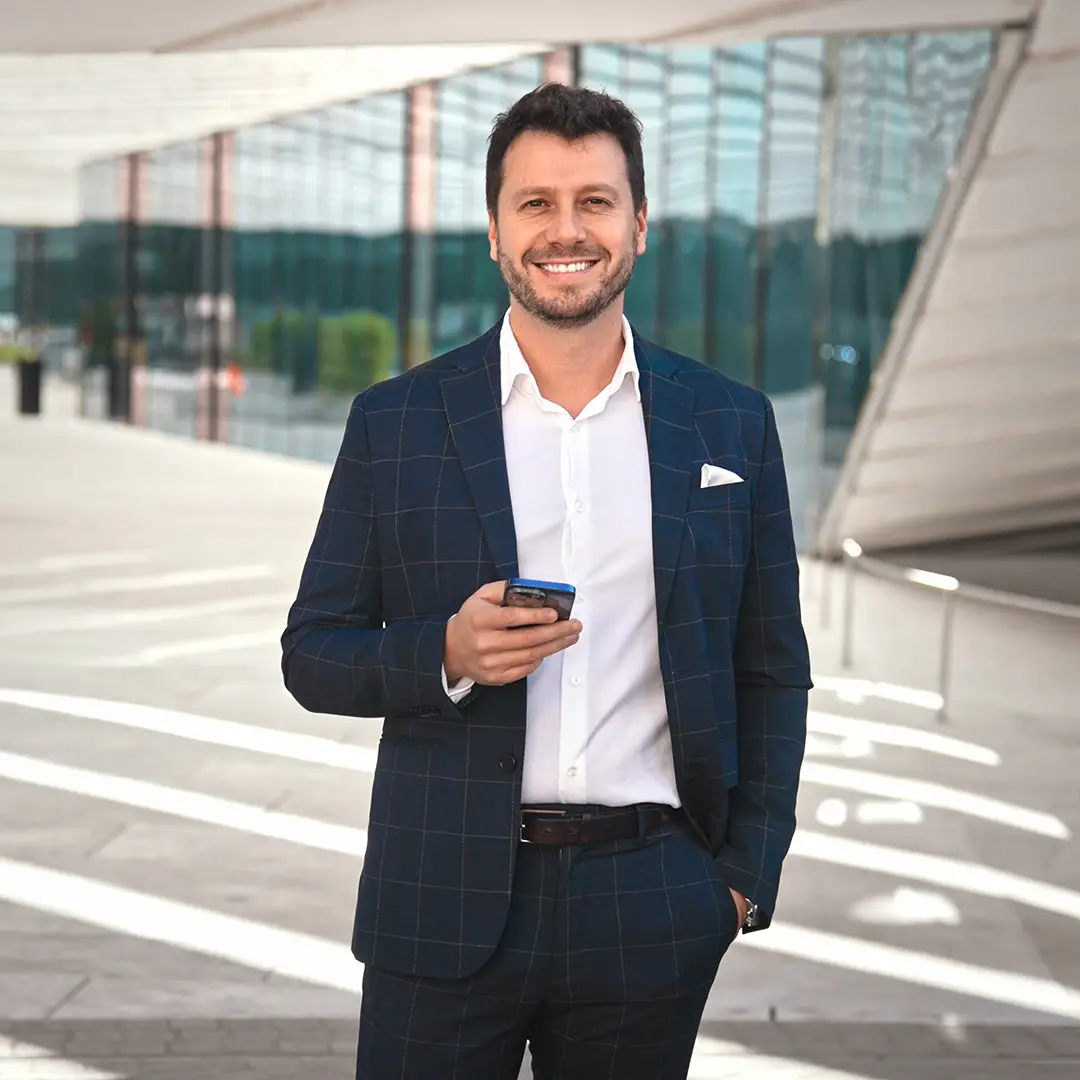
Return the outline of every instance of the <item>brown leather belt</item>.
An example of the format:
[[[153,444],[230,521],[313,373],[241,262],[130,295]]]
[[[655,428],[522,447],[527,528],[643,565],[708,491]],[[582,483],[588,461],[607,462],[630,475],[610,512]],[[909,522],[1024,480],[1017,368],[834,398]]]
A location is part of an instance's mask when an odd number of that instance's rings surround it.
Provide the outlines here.
[[[660,826],[681,820],[683,811],[664,806],[632,806],[589,815],[554,811],[522,809],[521,840],[539,845],[562,846],[582,846],[627,839],[634,839]]]

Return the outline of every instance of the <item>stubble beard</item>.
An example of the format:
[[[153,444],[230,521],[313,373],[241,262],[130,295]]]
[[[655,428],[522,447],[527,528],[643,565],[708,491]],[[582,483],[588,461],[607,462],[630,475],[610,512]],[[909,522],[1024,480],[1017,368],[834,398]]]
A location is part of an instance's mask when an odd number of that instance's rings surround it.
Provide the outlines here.
[[[510,293],[526,312],[550,326],[562,329],[573,329],[586,326],[599,317],[626,289],[631,279],[636,262],[636,256],[631,249],[617,261],[590,292],[584,293],[573,287],[564,289],[559,295],[542,298],[529,278],[527,269],[514,263],[499,245],[498,250],[500,270]],[[559,254],[560,259],[572,258],[577,252],[565,252]],[[583,258],[596,258],[597,252],[583,254]],[[528,254],[525,259],[533,263],[540,261]]]

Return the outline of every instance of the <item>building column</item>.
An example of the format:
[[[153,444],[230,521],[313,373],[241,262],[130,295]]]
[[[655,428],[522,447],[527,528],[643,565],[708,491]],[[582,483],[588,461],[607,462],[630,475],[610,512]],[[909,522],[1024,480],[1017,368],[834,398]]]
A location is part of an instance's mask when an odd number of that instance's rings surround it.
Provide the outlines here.
[[[215,133],[206,139],[207,165],[207,190],[206,239],[207,245],[205,289],[208,295],[207,318],[203,363],[207,370],[208,383],[206,437],[214,441],[221,439],[222,402],[221,398],[222,346],[222,317],[224,245],[223,240],[223,134]]]
[[[410,368],[431,359],[431,322],[434,298],[434,273],[435,209],[437,156],[436,133],[436,84],[430,82],[413,87],[408,93],[406,154],[406,201],[402,296],[403,367]]]
[[[109,417],[130,423],[139,417],[133,416],[133,381],[137,367],[145,364],[146,357],[141,325],[139,304],[141,292],[139,261],[141,224],[145,211],[146,154],[140,151],[122,157],[119,170],[121,210],[118,223],[120,236],[120,298],[113,361],[109,374]],[[139,375],[141,389],[143,375]]]
[[[233,152],[234,134],[219,132],[205,138],[202,143],[201,192],[201,219],[203,231],[203,254],[196,310],[200,321],[201,345],[196,378],[196,437],[213,441],[227,441],[227,423],[228,411],[226,365],[230,358],[234,326],[234,305],[232,291],[230,227],[234,218]]]
[[[47,322],[45,315],[46,264],[45,255],[45,229],[27,228],[15,231],[15,314],[21,327],[25,327],[35,340],[41,327]]]
[[[754,269],[754,331],[751,355],[751,386],[762,388],[765,382],[768,319],[769,309],[768,305],[772,255],[771,184],[771,165],[773,113],[775,107],[774,94],[774,43],[766,43],[763,96],[762,138],[759,151],[758,195]]]

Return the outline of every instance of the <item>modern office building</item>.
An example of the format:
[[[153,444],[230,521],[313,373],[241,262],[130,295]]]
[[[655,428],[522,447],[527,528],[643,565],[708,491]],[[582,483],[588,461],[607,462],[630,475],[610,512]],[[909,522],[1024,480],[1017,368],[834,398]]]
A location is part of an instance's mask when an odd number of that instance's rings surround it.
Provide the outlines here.
[[[227,78],[221,51],[200,55],[226,87],[214,109],[181,108],[162,137],[111,135],[107,153],[83,152],[68,189],[52,188],[53,212],[34,218],[32,191],[0,188],[0,313],[51,327],[54,338],[82,367],[88,413],[331,461],[351,395],[368,384],[477,336],[505,310],[505,289],[487,250],[482,161],[493,117],[524,91],[550,78],[606,89],[627,101],[643,121],[651,240],[628,294],[628,315],[643,334],[766,390],[778,408],[801,544],[833,555],[848,535],[870,550],[1028,533],[1047,537],[1080,524],[1080,216],[1068,177],[1080,173],[1080,129],[1069,101],[1080,100],[1080,10],[1068,0],[907,3],[681,2],[656,12],[632,5],[630,30],[575,26],[581,38],[610,44],[550,43],[354,53],[385,58],[375,76],[326,43],[373,39],[350,3],[282,22],[238,23],[212,37],[178,35],[180,55],[243,46],[252,86]],[[458,20],[414,2],[425,13],[408,27],[387,10],[379,39],[484,40],[496,38],[493,4],[471,2]],[[303,50],[260,55],[246,46],[312,45],[308,60],[333,59],[322,86],[305,86]],[[272,90],[258,94],[258,64],[279,66]]]

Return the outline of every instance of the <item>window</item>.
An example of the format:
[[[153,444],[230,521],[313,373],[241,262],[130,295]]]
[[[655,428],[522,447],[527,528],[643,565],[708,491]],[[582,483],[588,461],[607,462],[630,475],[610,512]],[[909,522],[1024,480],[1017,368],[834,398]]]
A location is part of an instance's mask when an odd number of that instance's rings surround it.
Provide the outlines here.
[[[436,355],[472,340],[493,325],[505,311],[509,299],[498,266],[490,259],[485,188],[487,141],[496,116],[543,80],[542,57],[533,56],[501,66],[452,77],[440,83],[436,92],[435,145],[434,263],[430,345]]]

